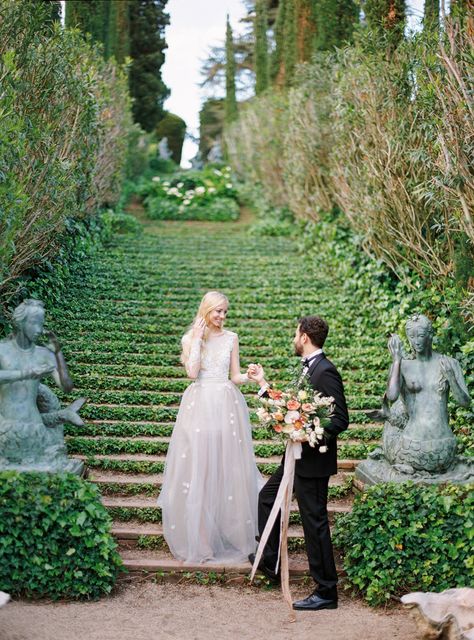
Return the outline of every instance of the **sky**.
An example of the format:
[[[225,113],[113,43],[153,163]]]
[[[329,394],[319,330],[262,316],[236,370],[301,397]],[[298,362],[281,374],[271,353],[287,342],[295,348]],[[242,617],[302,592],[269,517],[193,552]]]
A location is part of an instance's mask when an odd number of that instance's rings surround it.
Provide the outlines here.
[[[166,30],[166,39],[168,46],[165,63],[162,69],[164,81],[171,90],[171,94],[165,104],[166,109],[178,115],[184,119],[191,134],[198,138],[199,130],[199,110],[204,97],[204,90],[199,88],[201,60],[205,58],[210,46],[222,43],[225,36],[226,15],[229,14],[234,33],[238,33],[242,28],[238,20],[245,15],[245,8],[242,0],[169,0],[166,9],[170,16],[170,24]],[[416,28],[422,15],[424,0],[408,0],[409,14],[409,28]],[[197,153],[197,145],[188,138],[184,144],[182,162],[183,167],[190,167],[189,160]]]
[[[200,71],[201,64],[211,46],[222,42],[225,35],[226,15],[229,14],[232,29],[236,34],[241,27],[238,20],[246,14],[242,0],[169,0],[166,9],[170,16],[170,24],[167,28],[165,37],[168,45],[165,62],[162,71],[164,81],[171,90],[171,94],[165,104],[166,109],[178,115],[184,119],[191,134],[198,137],[199,131],[199,111],[205,92],[198,86],[201,80]],[[197,153],[197,145],[189,139],[184,142],[182,166],[189,166],[189,160]]]

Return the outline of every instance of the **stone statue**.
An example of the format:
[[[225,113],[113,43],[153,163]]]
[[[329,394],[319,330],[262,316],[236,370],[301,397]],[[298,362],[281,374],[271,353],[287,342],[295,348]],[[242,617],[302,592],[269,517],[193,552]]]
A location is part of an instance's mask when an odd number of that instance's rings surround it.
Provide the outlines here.
[[[190,160],[192,168],[196,170],[202,170],[204,166],[204,163],[202,159],[202,155],[200,151],[198,151],[194,157]]]
[[[86,399],[80,398],[62,410],[57,396],[40,381],[50,376],[63,391],[70,392],[73,386],[59,342],[53,332],[46,332],[49,342],[46,348],[35,343],[44,331],[44,307],[42,302],[30,299],[21,303],[13,312],[12,321],[14,329],[12,335],[0,342],[0,470],[67,472],[82,474],[84,466],[83,461],[68,459],[63,432],[63,423],[83,424],[78,412]]]
[[[160,141],[158,145],[158,154],[160,159],[165,160],[170,160],[172,156],[170,149],[169,151],[168,141],[167,137],[163,137]]]
[[[217,163],[223,161],[223,156],[221,144],[219,140],[215,140],[207,156],[207,162],[212,163]]]
[[[382,413],[385,418],[382,449],[377,449],[357,468],[356,477],[371,485],[378,482],[411,480],[429,483],[435,483],[447,481],[466,482],[474,479],[474,459],[456,457],[456,439],[449,426],[447,403],[450,391],[458,404],[465,407],[470,405],[470,398],[459,362],[455,359],[432,351],[433,328],[430,320],[425,315],[415,315],[406,322],[406,333],[414,354],[413,359],[405,358],[399,335],[391,335],[388,345],[393,360],[385,393]]]

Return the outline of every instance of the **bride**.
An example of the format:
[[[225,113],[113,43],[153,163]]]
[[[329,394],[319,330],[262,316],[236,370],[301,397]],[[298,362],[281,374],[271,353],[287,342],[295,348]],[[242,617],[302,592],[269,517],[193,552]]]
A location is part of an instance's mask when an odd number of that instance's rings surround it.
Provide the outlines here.
[[[192,327],[182,338],[182,361],[189,377],[194,381],[184,392],[168,450],[161,493],[157,504],[161,505],[164,536],[174,557],[189,563],[216,562],[237,563],[247,561],[247,555],[255,551],[255,537],[258,532],[257,521],[258,492],[263,483],[255,462],[248,410],[244,397],[235,385],[249,382],[248,375],[240,373],[238,335],[223,328],[229,306],[227,298],[219,292],[210,291],[203,297]]]

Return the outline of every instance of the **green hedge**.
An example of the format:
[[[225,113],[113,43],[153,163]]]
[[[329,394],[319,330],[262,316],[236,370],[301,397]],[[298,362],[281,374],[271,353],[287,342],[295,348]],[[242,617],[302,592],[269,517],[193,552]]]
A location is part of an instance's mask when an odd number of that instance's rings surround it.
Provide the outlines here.
[[[0,476],[0,590],[15,594],[56,599],[63,598],[97,598],[111,591],[122,561],[116,551],[116,545],[110,533],[111,520],[102,504],[96,487],[70,474],[56,475],[41,473],[30,473],[2,472]]]
[[[370,605],[381,605],[393,596],[398,596],[411,591],[440,591],[450,588],[472,585],[474,574],[474,556],[472,552],[474,541],[474,485],[462,486],[418,486],[411,483],[398,484],[390,483],[372,487],[356,498],[352,512],[337,520],[333,542],[344,551],[344,565],[349,583],[353,589],[360,592]]]

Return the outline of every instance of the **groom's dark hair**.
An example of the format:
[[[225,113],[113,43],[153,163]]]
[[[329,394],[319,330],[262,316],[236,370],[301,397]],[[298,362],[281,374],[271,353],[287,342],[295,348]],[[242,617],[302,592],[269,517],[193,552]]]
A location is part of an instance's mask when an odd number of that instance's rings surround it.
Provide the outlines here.
[[[329,328],[325,320],[318,316],[306,316],[299,319],[298,324],[301,333],[305,333],[316,347],[323,347],[328,334]]]

